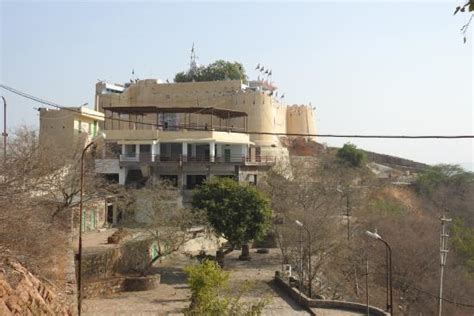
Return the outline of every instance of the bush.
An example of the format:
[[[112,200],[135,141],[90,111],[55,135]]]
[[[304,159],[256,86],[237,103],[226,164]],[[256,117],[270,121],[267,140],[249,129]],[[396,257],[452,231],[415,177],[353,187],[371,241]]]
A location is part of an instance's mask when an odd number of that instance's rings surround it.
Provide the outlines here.
[[[350,143],[346,143],[341,149],[339,149],[336,156],[342,161],[348,163],[350,166],[355,167],[359,167],[365,162],[367,158],[365,152],[359,149],[357,149],[356,145]]]
[[[240,299],[245,289],[240,291],[234,298],[227,295],[223,295],[223,291],[229,287],[227,285],[229,277],[229,273],[224,271],[213,261],[206,260],[200,264],[186,267],[185,271],[188,277],[187,282],[190,288],[192,294],[190,307],[185,312],[186,315],[210,315],[231,316],[243,315],[247,316],[254,315],[260,315],[263,309],[266,304],[266,300],[262,299],[256,302],[240,303]]]

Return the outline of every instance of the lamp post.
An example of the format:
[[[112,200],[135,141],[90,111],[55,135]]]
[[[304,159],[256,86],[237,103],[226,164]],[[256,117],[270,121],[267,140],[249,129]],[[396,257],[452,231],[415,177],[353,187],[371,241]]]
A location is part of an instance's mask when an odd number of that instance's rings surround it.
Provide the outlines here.
[[[393,291],[392,284],[392,253],[390,245],[377,233],[377,231],[374,232],[366,231],[366,234],[371,238],[383,242],[386,247],[386,277],[387,283],[386,287],[387,301],[386,300],[387,307],[387,311],[389,311],[393,316],[393,298],[392,289]]]
[[[312,269],[311,258],[312,260],[311,253],[312,249],[311,240],[311,233],[303,223],[298,220],[295,220],[295,223],[300,227],[306,231],[308,235],[308,295],[310,299],[312,296],[312,286],[311,277]]]
[[[106,137],[104,133],[100,133],[97,137],[90,142],[83,150],[81,156],[81,160],[80,183],[80,193],[79,216],[79,232],[78,259],[78,302],[78,316],[81,316],[82,292],[82,229],[83,207],[83,193],[84,171],[84,157],[86,152],[92,145],[96,144],[97,139],[101,138],[105,139]]]

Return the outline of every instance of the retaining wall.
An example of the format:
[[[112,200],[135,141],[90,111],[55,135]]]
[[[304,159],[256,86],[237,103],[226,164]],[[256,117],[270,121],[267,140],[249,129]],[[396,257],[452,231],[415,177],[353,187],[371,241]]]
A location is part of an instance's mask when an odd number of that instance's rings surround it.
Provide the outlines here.
[[[84,286],[82,294],[84,298],[89,298],[106,296],[111,294],[125,291],[129,292],[134,291],[145,291],[149,290],[154,289],[160,284],[160,275],[152,275],[148,276],[132,276],[116,277],[102,280],[92,281],[87,282]]]
[[[281,277],[275,276],[274,279],[275,284],[284,291],[291,297],[302,305],[308,309],[315,308],[338,310],[351,311],[351,312],[366,313],[367,311],[367,305],[352,302],[333,300],[328,300],[312,299],[308,297],[297,289],[292,287],[283,279]],[[386,316],[391,315],[381,309],[369,305],[369,314],[375,316]]]
[[[149,267],[151,259],[150,249],[153,243],[152,239],[144,240],[130,241],[121,246],[94,253],[87,253],[83,255],[82,275],[85,280],[93,280],[110,278],[125,273],[138,273],[146,271]]]

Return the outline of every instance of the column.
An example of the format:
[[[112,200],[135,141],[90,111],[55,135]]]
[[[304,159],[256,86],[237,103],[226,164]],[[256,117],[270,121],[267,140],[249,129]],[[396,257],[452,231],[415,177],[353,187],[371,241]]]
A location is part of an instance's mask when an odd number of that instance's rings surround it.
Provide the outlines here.
[[[155,160],[155,144],[152,143],[151,146],[151,162],[154,162]]]
[[[182,154],[183,162],[187,161],[188,151],[188,143],[184,142],[182,144]]]
[[[124,185],[126,180],[127,172],[127,168],[123,167],[120,167],[119,172],[119,183],[120,185]]]
[[[135,156],[138,161],[139,161],[140,157],[140,146],[141,145],[137,144],[135,146]]]
[[[125,157],[126,151],[126,145],[124,144],[122,144],[122,153],[121,151],[122,155],[122,158]]]
[[[210,158],[210,162],[214,162],[215,160],[215,142],[213,141],[209,143],[209,150]]]
[[[241,147],[241,156],[243,161],[247,160],[246,159],[246,158],[248,151],[248,145],[246,144],[242,144]]]

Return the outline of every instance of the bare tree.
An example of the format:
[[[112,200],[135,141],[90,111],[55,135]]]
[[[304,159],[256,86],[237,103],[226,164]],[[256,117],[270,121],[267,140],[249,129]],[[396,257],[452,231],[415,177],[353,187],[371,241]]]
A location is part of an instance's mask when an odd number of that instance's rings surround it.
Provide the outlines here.
[[[205,217],[190,211],[182,206],[181,197],[179,190],[169,183],[155,180],[156,181],[148,181],[145,187],[138,189],[131,189],[127,191],[131,202],[125,210],[125,220],[124,225],[130,227],[139,227],[145,230],[145,235],[155,241],[158,248],[158,257],[162,256],[177,250],[187,241],[191,239],[193,235],[189,230],[202,224],[202,231],[207,231],[206,226]]]

